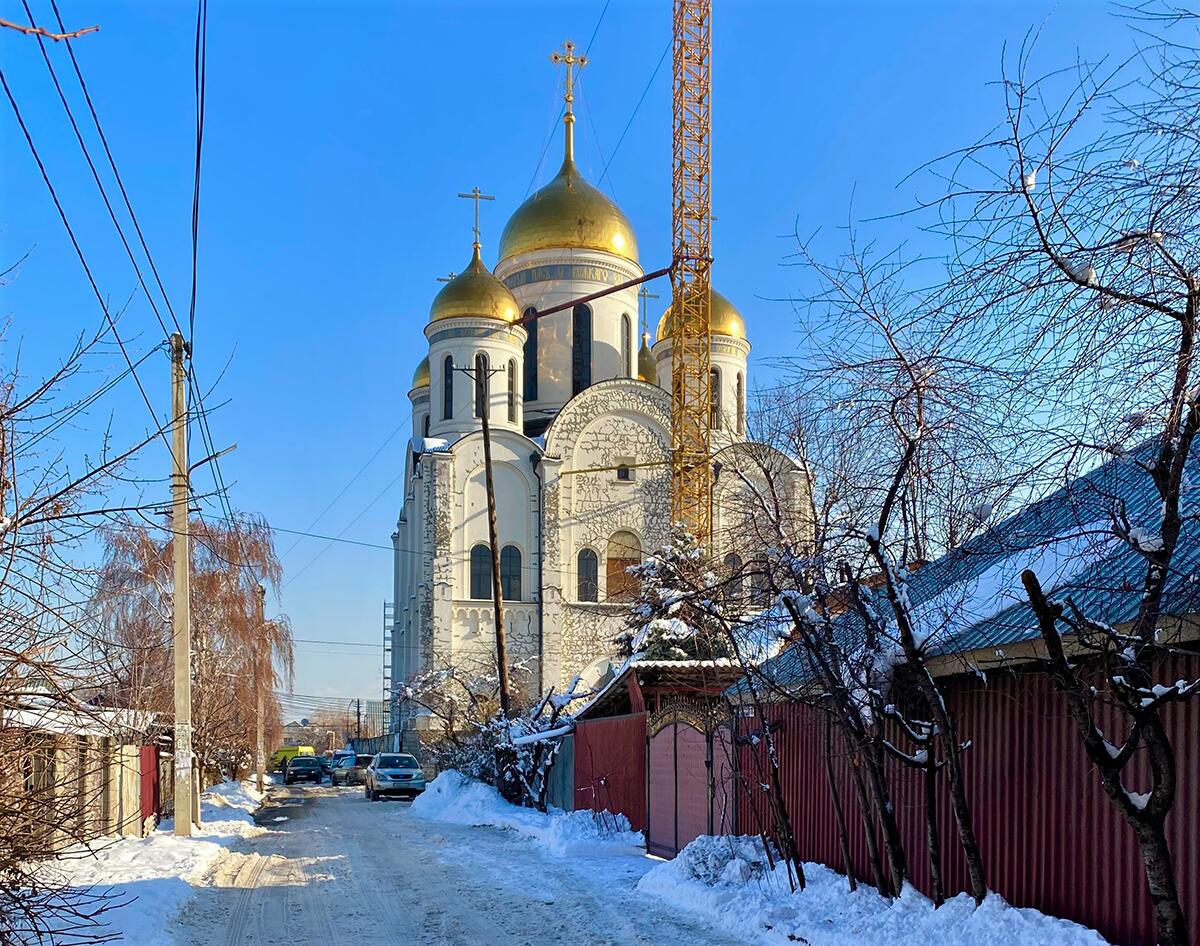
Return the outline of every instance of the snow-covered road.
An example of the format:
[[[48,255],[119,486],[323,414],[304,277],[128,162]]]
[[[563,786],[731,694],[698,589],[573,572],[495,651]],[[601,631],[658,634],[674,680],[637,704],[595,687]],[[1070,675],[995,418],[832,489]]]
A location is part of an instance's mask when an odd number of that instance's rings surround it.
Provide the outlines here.
[[[441,946],[533,946],[558,943],[627,946],[670,943],[731,946],[745,941],[713,931],[703,920],[667,906],[635,889],[636,882],[654,863],[650,858],[596,854],[577,861],[550,853],[537,842],[516,832],[433,822],[415,816],[406,802],[368,803],[360,791],[278,787],[256,820],[271,831],[241,840],[218,863],[173,925],[178,946],[265,946],[301,942],[327,944]]]

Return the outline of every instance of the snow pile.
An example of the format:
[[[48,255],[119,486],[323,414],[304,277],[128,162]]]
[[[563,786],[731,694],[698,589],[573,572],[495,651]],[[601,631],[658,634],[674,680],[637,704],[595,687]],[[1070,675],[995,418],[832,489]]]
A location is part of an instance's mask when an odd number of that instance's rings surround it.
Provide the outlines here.
[[[644,846],[643,834],[632,831],[625,815],[583,810],[568,813],[553,808],[547,813],[515,806],[504,800],[494,787],[467,777],[454,769],[441,772],[411,804],[412,813],[427,820],[471,826],[491,826],[514,831],[538,841],[551,853],[562,855],[584,853],[624,853]]]
[[[47,864],[47,872],[74,887],[109,891],[112,910],[99,918],[109,925],[102,931],[128,946],[156,946],[163,942],[163,932],[216,863],[236,839],[266,832],[253,824],[252,814],[262,801],[252,782],[232,782],[215,786],[202,796],[201,813],[202,826],[189,838],[174,837],[172,820],[166,819],[149,837],[98,841],[68,849],[61,860]]]
[[[886,943],[890,946],[1009,946],[1105,946],[1106,942],[1096,931],[1031,910],[1012,907],[997,895],[990,895],[978,909],[966,894],[959,895],[935,910],[931,901],[910,887],[891,903],[863,884],[851,894],[844,876],[820,864],[804,863],[807,886],[804,891],[790,891],[785,868],[778,864],[772,871],[756,838],[700,837],[687,846],[674,860],[658,864],[640,879],[637,889],[679,908],[708,917],[733,934],[761,942],[787,944],[798,942],[818,946],[858,946],[863,943]]]

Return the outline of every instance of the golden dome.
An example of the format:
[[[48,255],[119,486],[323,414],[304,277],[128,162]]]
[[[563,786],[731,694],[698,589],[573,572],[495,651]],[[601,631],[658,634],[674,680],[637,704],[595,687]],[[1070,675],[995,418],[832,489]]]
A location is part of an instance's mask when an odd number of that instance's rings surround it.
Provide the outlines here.
[[[737,339],[746,339],[745,324],[739,312],[727,298],[714,289],[711,292],[710,334],[731,337]],[[674,327],[673,316],[677,308],[673,305],[661,318],[657,328],[656,341],[661,341],[672,336]]]
[[[507,223],[500,240],[499,256],[502,260],[524,252],[553,248],[579,248],[605,251],[636,263],[638,259],[637,242],[631,225],[619,208],[601,192],[584,180],[573,161],[573,117],[568,114],[565,129],[565,159],[555,178],[524,201]]]
[[[519,319],[519,307],[514,297],[505,285],[489,271],[481,260],[479,243],[475,243],[471,261],[466,270],[451,280],[436,296],[430,309],[430,322],[463,316],[471,317],[494,318],[510,323]]]
[[[637,362],[639,379],[652,384],[657,384],[657,371],[656,364],[649,347],[649,332],[643,332]]]
[[[414,373],[412,383],[412,389],[429,386],[431,382],[431,377],[430,362],[427,356],[420,361]]]

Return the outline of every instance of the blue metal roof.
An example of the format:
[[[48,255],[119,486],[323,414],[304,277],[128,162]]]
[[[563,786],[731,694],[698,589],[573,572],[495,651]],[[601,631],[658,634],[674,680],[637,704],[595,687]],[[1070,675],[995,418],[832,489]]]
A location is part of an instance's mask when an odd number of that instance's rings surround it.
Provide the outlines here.
[[[1149,440],[1124,457],[1112,459],[1042,500],[1028,506],[971,541],[917,570],[907,581],[912,613],[935,602],[965,600],[989,587],[988,578],[1011,566],[1018,576],[1021,559],[1034,559],[1067,540],[1076,543],[1065,547],[1061,581],[1033,566],[1047,594],[1059,599],[1069,596],[1089,617],[1113,625],[1135,618],[1146,573],[1146,558],[1112,534],[1111,513],[1121,508],[1132,526],[1157,531],[1161,501],[1150,475],[1137,462],[1150,463],[1159,445]],[[944,655],[1005,646],[1039,637],[1037,622],[1022,594],[991,598],[983,597],[968,616],[944,625],[929,637],[928,653]],[[1178,615],[1200,612],[1200,521],[1185,514],[1164,598],[1163,614]],[[802,648],[791,646],[759,669],[780,686],[800,685],[811,678]],[[846,613],[835,621],[835,633],[851,644],[863,635],[863,621],[857,613]],[[1189,477],[1200,490],[1200,467],[1189,458]],[[1191,489],[1183,497],[1184,510],[1194,505]],[[729,688],[732,695],[744,684]]]

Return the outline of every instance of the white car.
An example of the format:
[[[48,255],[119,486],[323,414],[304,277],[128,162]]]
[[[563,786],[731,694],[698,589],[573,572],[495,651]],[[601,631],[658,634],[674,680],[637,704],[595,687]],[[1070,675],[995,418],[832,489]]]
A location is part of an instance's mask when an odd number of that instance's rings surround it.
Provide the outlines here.
[[[416,758],[408,754],[381,752],[376,755],[365,771],[365,797],[372,801],[391,796],[412,798],[426,790],[424,773]]]

